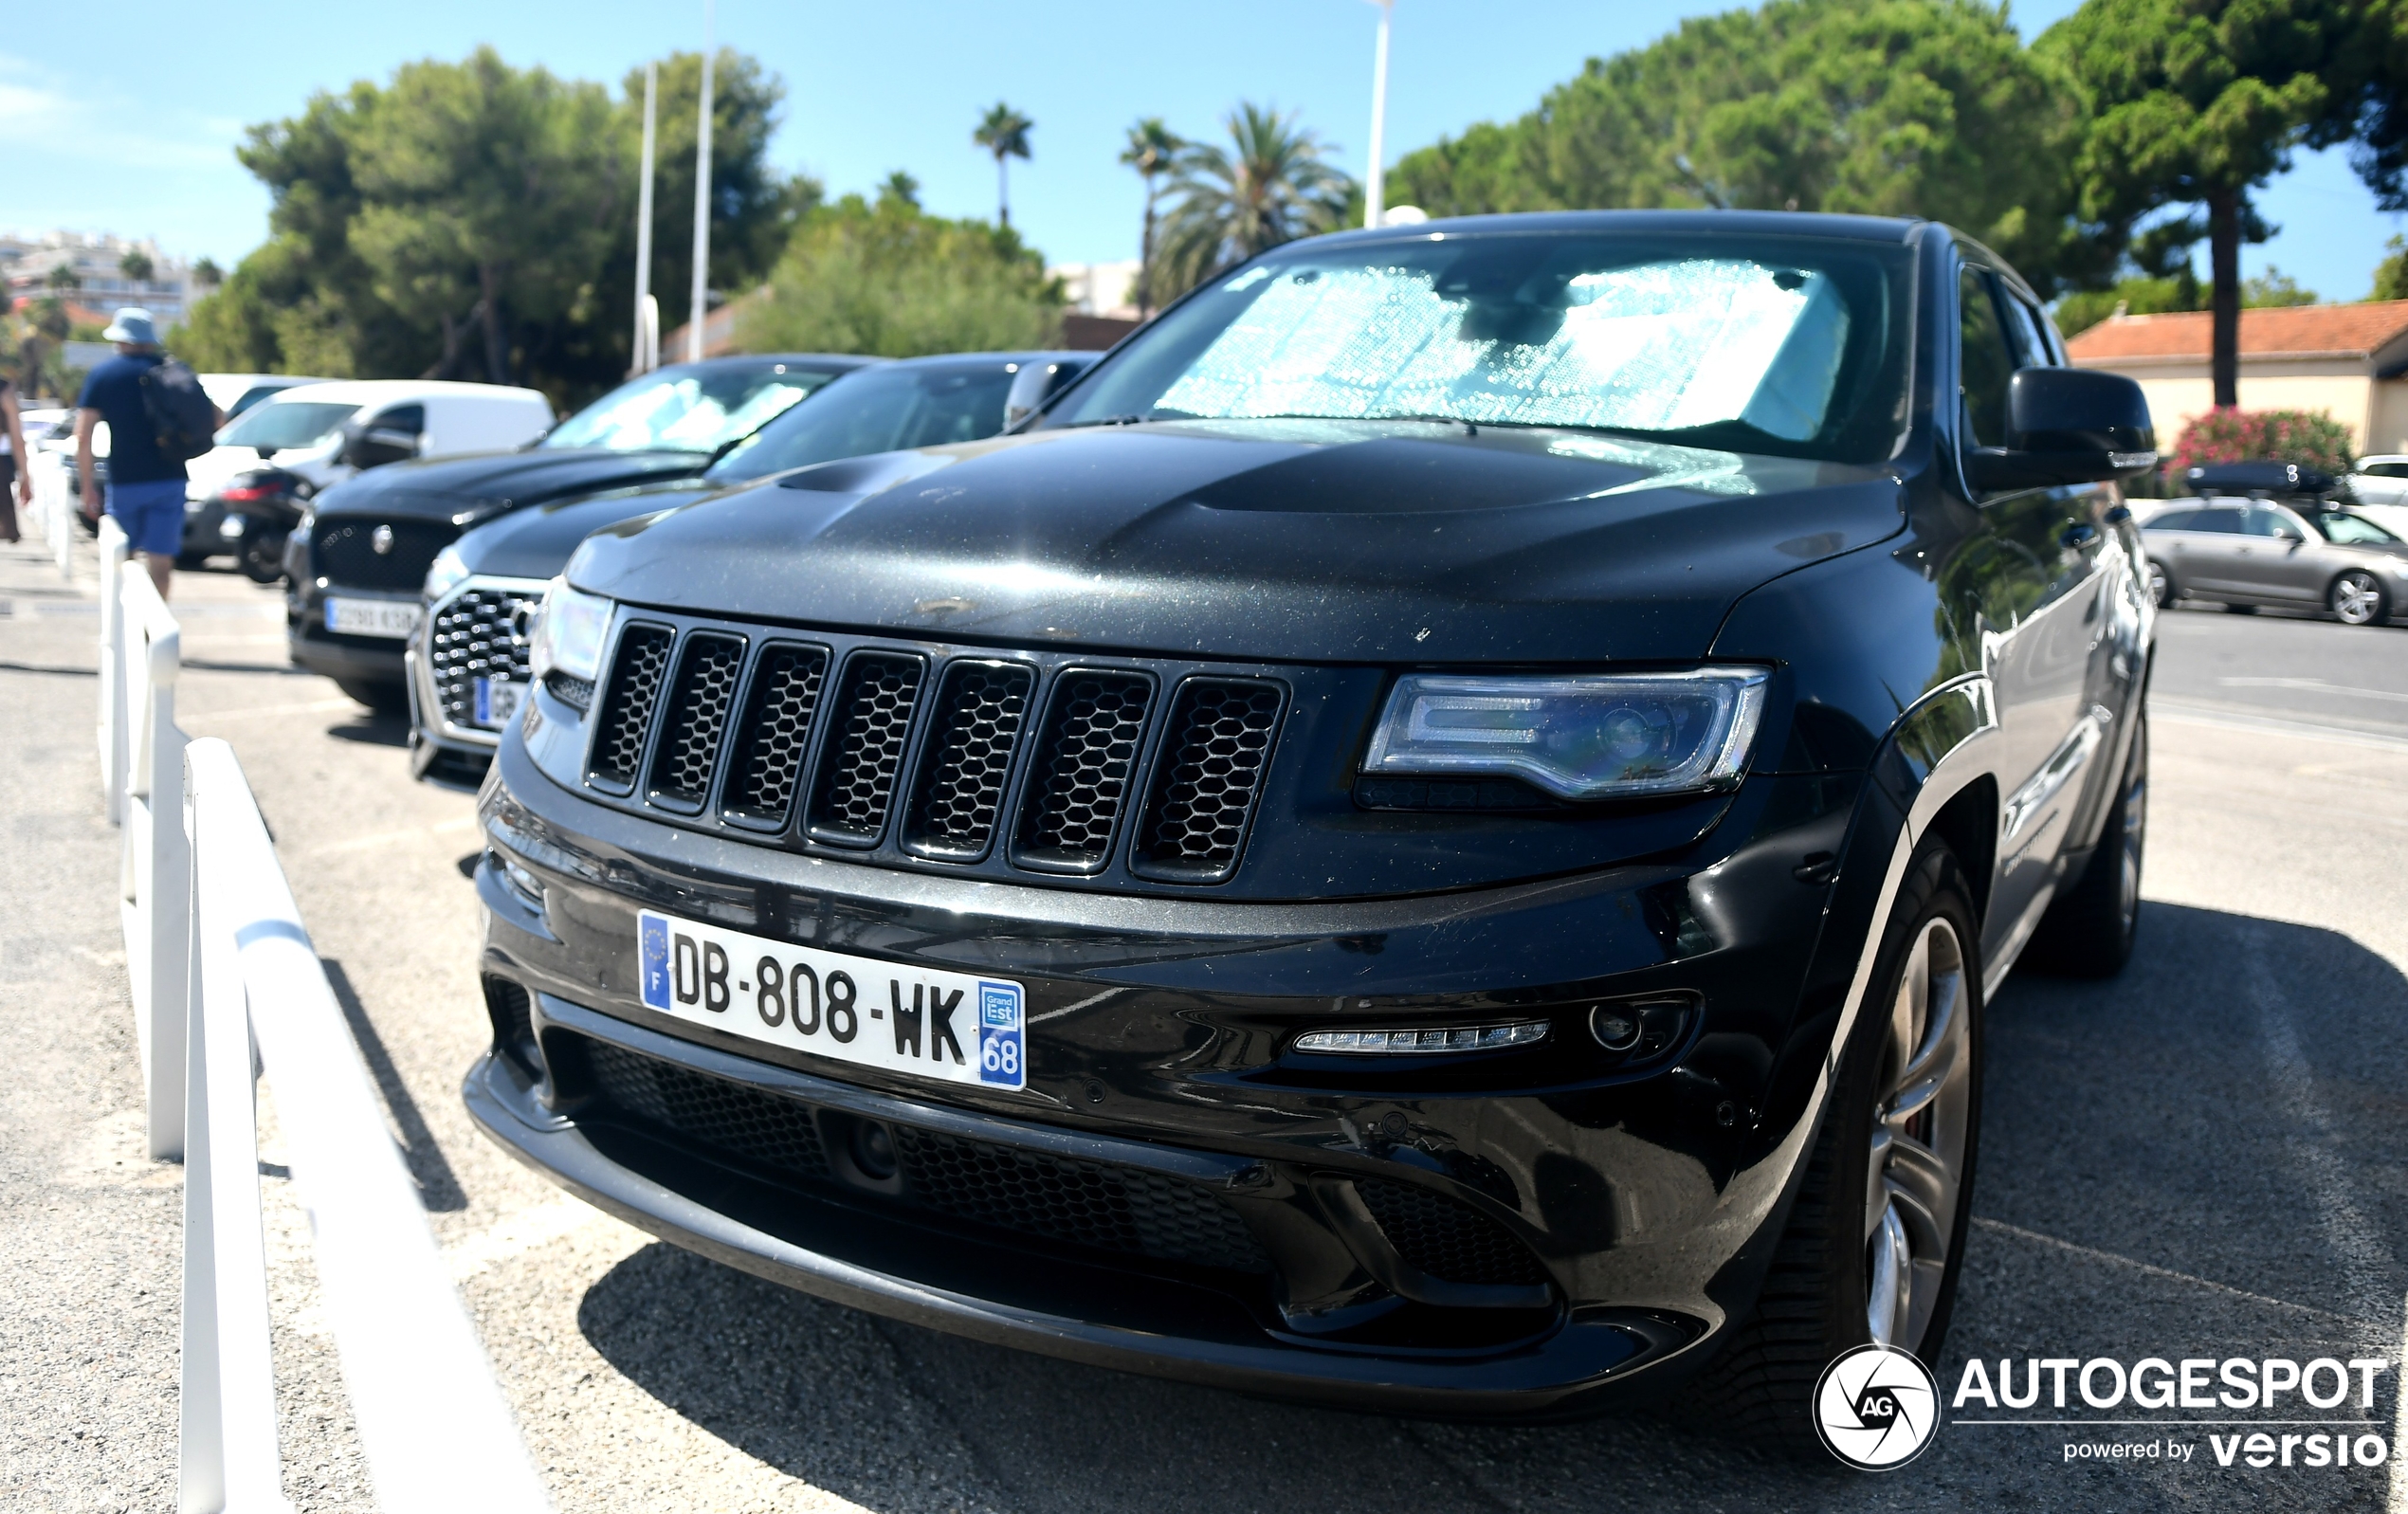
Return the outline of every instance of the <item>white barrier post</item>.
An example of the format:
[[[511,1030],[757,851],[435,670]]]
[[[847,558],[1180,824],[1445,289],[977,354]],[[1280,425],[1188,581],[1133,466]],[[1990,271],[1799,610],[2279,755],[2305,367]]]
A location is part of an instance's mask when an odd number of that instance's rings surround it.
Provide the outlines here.
[[[225,945],[236,942],[251,1028],[274,1091],[294,1177],[310,1210],[319,1274],[379,1507],[394,1514],[456,1514],[465,1507],[500,1514],[538,1514],[550,1506],[466,1312],[446,1274],[415,1189],[383,1121],[372,1082],[304,928],[231,746],[213,739],[190,742],[185,755],[193,815],[193,889],[207,935],[197,953],[213,983]],[[220,1081],[222,1059],[247,1055],[238,1033],[214,1021],[194,1032],[195,1060],[207,1062],[210,1130],[237,1080]],[[232,1178],[238,1157],[223,1147],[212,1154],[214,1181]],[[212,993],[208,1012],[218,1014],[222,1000]],[[223,1419],[230,1453],[233,1419]],[[221,1344],[233,1328],[220,1318]],[[231,1213],[220,1195],[216,1214]],[[223,1273],[216,1296],[228,1296]]]
[[[99,747],[102,768],[107,818],[113,826],[123,824],[128,758],[122,571],[128,556],[128,542],[120,524],[112,517],[103,517],[99,537],[100,601]]]
[[[70,583],[73,579],[72,527],[75,523],[72,518],[72,510],[65,492],[63,487],[59,492],[59,502],[56,528],[51,534],[51,543],[62,578]]]
[[[186,796],[183,815],[157,816],[158,828],[192,831],[188,896],[197,907],[177,913],[189,924],[185,1177],[185,1235],[179,1476],[181,1514],[280,1514],[290,1507],[282,1495],[259,1182],[251,1041],[239,941],[245,905],[222,879],[204,879],[228,820],[178,763]]]
[[[178,800],[186,738],[174,721],[174,685],[180,664],[180,629],[139,562],[119,567],[119,591],[122,597],[119,673],[131,730],[127,737],[130,762],[121,841],[121,915],[146,1093],[146,1140],[154,1159],[174,1159],[182,1155],[186,1130],[186,1020],[191,851]]]

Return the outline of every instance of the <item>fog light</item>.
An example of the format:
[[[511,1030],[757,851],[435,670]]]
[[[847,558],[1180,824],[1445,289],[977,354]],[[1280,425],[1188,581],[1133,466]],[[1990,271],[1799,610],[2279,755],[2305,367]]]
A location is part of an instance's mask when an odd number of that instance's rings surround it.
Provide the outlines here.
[[[1603,1049],[1617,1055],[1635,1055],[1641,1059],[1652,1058],[1685,1041],[1699,1001],[1692,995],[1668,995],[1662,997],[1598,1003],[1589,1011],[1589,1024],[1593,1036]]]
[[[1314,1031],[1299,1036],[1292,1046],[1296,1051],[1350,1054],[1429,1054],[1495,1049],[1534,1045],[1547,1037],[1548,1021],[1526,1021],[1481,1026]]]
[[[1622,1005],[1599,1005],[1592,1011],[1590,1020],[1592,1031],[1598,1043],[1610,1051],[1624,1052],[1636,1048],[1641,1038],[1641,1030],[1638,1012],[1634,1007]]]
[[[893,1137],[888,1127],[878,1122],[864,1121],[854,1126],[849,1144],[849,1154],[853,1164],[863,1176],[874,1181],[885,1181],[894,1177],[898,1169]]]

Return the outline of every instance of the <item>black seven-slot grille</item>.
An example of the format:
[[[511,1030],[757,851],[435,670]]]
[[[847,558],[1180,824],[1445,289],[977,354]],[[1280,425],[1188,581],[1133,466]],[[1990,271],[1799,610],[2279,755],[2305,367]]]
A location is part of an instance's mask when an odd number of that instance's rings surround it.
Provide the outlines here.
[[[514,621],[520,610],[540,600],[542,590],[474,585],[442,603],[434,612],[429,646],[430,677],[443,718],[454,726],[476,729],[474,680],[479,677],[524,683],[529,677],[528,646],[514,633]]]
[[[404,519],[381,521],[371,519],[337,518],[319,521],[311,547],[317,573],[334,589],[356,588],[387,591],[417,591],[440,550],[459,536],[459,529],[448,522]],[[376,548],[379,530],[387,532],[383,551]]]
[[[1278,680],[1187,667],[1097,666],[963,652],[804,642],[752,627],[670,626],[638,612],[622,627],[598,694],[585,773],[593,789],[624,802],[761,838],[863,850],[885,846],[931,863],[975,865],[999,854],[1012,869],[1077,876],[1104,872],[1123,834],[1131,872],[1169,884],[1218,884],[1234,874],[1265,787],[1288,696]]]
[[[1197,1185],[1140,1169],[1012,1147],[908,1125],[891,1126],[901,1204],[1067,1245],[1245,1272],[1268,1271],[1268,1257],[1226,1201]],[[833,1167],[811,1105],[590,1038],[555,1032],[580,1053],[595,1102],[578,1120],[632,1124],[786,1181],[823,1184],[833,1180]]]

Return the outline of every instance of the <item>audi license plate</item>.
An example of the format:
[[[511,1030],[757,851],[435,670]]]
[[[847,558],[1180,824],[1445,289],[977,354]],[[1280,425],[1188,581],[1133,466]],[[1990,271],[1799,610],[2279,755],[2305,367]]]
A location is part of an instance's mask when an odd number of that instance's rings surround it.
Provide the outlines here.
[[[849,1063],[960,1084],[1018,1089],[1026,1084],[1022,985],[962,974],[909,969],[865,958],[806,948],[647,910],[639,913],[638,963],[642,1003],[680,1020],[792,1050],[805,1051]]]
[[[410,637],[417,624],[421,608],[414,602],[374,599],[359,599],[329,596],[324,602],[324,628],[332,633],[399,639]]]
[[[478,676],[473,681],[473,717],[476,724],[490,729],[502,729],[519,711],[526,687],[524,683]]]

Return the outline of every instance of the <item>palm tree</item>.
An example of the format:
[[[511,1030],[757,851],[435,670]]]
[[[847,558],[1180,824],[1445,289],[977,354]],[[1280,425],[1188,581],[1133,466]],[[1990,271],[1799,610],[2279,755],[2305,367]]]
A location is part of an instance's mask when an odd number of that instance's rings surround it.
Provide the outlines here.
[[[119,270],[129,282],[137,285],[148,284],[155,271],[155,265],[152,259],[139,248],[132,248],[123,254],[119,263]]]
[[[1354,180],[1323,158],[1331,147],[1299,124],[1300,112],[1285,115],[1246,102],[1226,119],[1231,148],[1195,144],[1180,155],[1171,192],[1178,196],[1160,228],[1159,264],[1164,291],[1182,290],[1267,249],[1301,236],[1342,227]]]
[[[1168,129],[1160,117],[1143,118],[1128,128],[1125,146],[1118,160],[1140,173],[1146,188],[1140,273],[1134,292],[1141,319],[1149,316],[1153,301],[1152,291],[1156,225],[1160,175],[1174,168],[1180,155],[1193,145]]]
[[[1007,157],[1015,156],[1028,160],[1031,155],[1028,138],[1034,123],[1023,114],[1000,101],[985,113],[973,135],[974,143],[989,151],[995,158],[998,174],[999,224],[1009,228]]]

